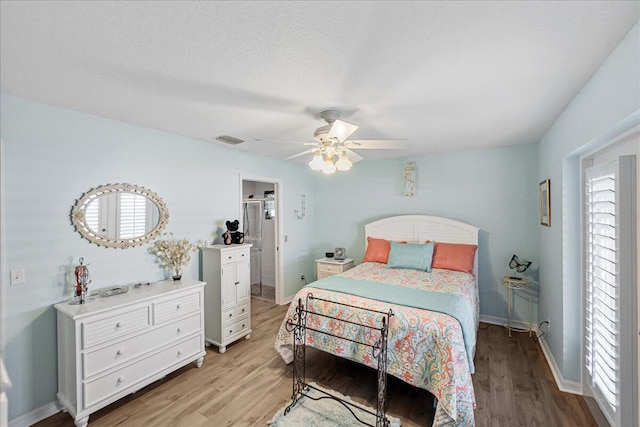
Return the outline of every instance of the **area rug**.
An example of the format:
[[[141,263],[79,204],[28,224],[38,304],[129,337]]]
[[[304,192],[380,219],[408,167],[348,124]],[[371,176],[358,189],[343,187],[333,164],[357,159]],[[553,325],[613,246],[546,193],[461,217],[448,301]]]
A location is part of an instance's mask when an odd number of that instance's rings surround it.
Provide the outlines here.
[[[287,405],[280,409],[267,424],[272,427],[332,427],[341,426],[345,427],[358,426],[363,426],[342,404],[330,398],[318,400],[317,401],[303,396],[292,408],[286,416],[284,414]],[[375,416],[355,408],[351,407],[360,419],[371,425],[376,426],[376,421]],[[353,402],[350,398],[335,391],[325,389],[316,385],[315,383],[311,383],[313,386],[323,390],[333,395],[352,402],[359,407],[367,409],[375,412],[372,408]],[[399,419],[387,415],[391,427],[400,427],[401,424]],[[313,397],[318,397],[323,396],[323,394],[311,388],[308,394]]]

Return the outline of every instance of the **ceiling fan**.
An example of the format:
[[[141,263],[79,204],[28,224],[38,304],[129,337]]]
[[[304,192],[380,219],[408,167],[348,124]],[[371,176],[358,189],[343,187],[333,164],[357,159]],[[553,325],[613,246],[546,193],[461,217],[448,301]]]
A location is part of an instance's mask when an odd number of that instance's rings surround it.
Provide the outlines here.
[[[383,140],[353,140],[347,139],[358,130],[359,126],[345,121],[339,120],[340,112],[336,110],[325,110],[318,115],[328,123],[316,129],[314,133],[315,142],[305,142],[304,145],[314,147],[300,153],[290,156],[286,160],[312,153],[313,157],[309,164],[312,170],[321,170],[327,174],[331,174],[338,170],[349,170],[354,163],[364,159],[352,149],[405,149],[405,139]]]

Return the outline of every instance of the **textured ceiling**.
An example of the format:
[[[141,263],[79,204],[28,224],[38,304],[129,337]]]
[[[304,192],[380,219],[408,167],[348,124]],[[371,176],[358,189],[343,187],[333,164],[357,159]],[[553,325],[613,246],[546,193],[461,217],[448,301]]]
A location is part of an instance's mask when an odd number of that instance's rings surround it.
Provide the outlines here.
[[[146,2],[140,1],[98,2],[0,2],[0,85],[4,93],[216,143],[215,137],[224,134],[247,140],[235,148],[282,158],[306,149],[301,142],[313,140],[313,130],[324,123],[316,115],[328,106],[343,111],[343,119],[360,125],[355,139],[407,138],[409,149],[400,151],[367,150],[358,152],[367,159],[405,156],[536,142],[640,17],[638,1],[532,2],[521,1],[473,2],[324,2]]]

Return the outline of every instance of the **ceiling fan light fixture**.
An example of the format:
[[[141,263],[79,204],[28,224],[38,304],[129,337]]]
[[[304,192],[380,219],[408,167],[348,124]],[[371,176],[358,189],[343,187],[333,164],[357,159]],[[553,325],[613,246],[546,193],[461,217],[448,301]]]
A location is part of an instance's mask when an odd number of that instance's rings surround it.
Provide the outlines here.
[[[316,171],[323,170],[324,164],[325,163],[321,154],[320,153],[316,153],[308,164],[311,169]]]
[[[335,164],[336,168],[341,171],[345,171],[350,170],[352,166],[352,162],[347,157],[346,153],[342,152],[338,159],[338,160]]]
[[[332,174],[336,172],[336,166],[333,161],[333,160],[329,158],[325,160],[323,165],[322,172],[326,174]]]

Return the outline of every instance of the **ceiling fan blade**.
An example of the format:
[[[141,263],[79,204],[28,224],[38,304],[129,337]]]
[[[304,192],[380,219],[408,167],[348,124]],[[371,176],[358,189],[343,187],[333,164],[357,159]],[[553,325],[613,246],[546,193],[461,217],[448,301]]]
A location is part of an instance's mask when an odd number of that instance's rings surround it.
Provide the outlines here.
[[[392,140],[353,140],[345,141],[345,146],[354,149],[407,149],[407,144],[406,139],[396,139]]]
[[[317,150],[317,148],[311,148],[313,149],[306,150],[302,152],[291,156],[286,158],[285,160],[288,160],[305,155],[313,152]]]
[[[343,142],[353,134],[359,127],[359,126],[340,120],[335,120],[332,125],[326,137],[331,141]]]
[[[346,147],[344,147],[344,150],[349,160],[353,163],[355,163],[361,160],[363,160],[363,157]]]

